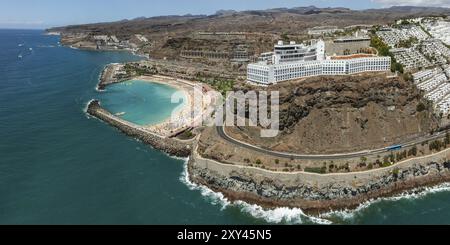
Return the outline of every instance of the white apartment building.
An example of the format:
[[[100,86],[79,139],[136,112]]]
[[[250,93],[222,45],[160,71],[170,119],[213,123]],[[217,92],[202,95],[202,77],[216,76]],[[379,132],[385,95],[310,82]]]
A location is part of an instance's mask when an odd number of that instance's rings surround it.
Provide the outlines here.
[[[441,70],[437,68],[432,69],[424,70],[423,70],[413,74],[413,79],[415,83],[419,83],[427,80],[431,78],[437,74],[441,72]]]
[[[414,74],[413,73],[414,82],[420,90],[425,91],[425,98],[432,102],[434,106],[436,114],[449,115],[450,109],[450,88],[449,77],[446,71],[449,68],[445,67],[443,71],[441,68],[437,68],[426,70],[420,71]]]
[[[395,28],[391,29],[383,29],[379,31],[378,30],[376,34],[389,46],[392,47],[396,47],[396,45],[403,41],[409,40],[411,38],[416,38],[419,40],[425,40],[429,38],[429,35],[425,32],[419,27],[414,25],[410,25],[412,26],[403,27],[399,29]]]
[[[274,52],[267,52],[265,53],[261,53],[258,59],[259,62],[263,62],[272,63],[273,55],[274,57]]]
[[[391,57],[365,57],[363,58],[358,58],[339,60],[323,60],[303,61],[288,63],[277,64],[257,63],[248,65],[247,76],[248,81],[264,85],[275,84],[279,82],[295,79],[314,76],[327,75],[347,75],[365,72],[388,71],[391,67]]]
[[[439,39],[444,43],[448,45],[450,45],[450,22],[441,20],[437,20],[435,21],[430,21],[426,23],[425,24],[426,29],[430,32],[433,37]]]
[[[280,41],[274,46],[274,50],[272,58],[273,58],[272,63],[275,64],[287,63],[291,62],[311,60],[322,60],[325,55],[325,43],[321,40],[313,40],[310,46],[302,44],[296,44],[295,42],[291,42],[288,44],[284,44],[284,42]],[[267,53],[262,54],[266,55]]]
[[[404,69],[408,70],[412,70],[420,68],[424,68],[428,67],[433,66],[433,62],[432,64],[424,55],[414,48],[394,48],[396,49],[391,49],[391,53],[395,55],[394,56],[397,61],[398,62],[403,65]]]
[[[286,45],[281,41],[274,46],[274,52],[269,52],[261,54],[258,63],[249,64],[247,68],[247,81],[265,85],[274,84],[284,81],[306,77],[325,75],[343,75],[354,74],[363,72],[378,71],[388,71],[391,67],[391,57],[346,57],[339,59],[326,59],[325,54],[325,43],[321,40],[313,40],[309,46],[292,42]]]
[[[273,66],[263,63],[255,63],[253,64],[249,64],[247,70],[247,80],[250,81],[262,84],[267,84],[274,83],[269,81],[269,77],[270,77],[272,81],[274,76],[274,71]]]

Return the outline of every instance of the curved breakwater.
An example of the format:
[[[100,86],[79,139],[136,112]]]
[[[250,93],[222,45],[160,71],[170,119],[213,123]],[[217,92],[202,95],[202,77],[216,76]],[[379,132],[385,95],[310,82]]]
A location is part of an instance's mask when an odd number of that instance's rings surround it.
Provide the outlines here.
[[[190,155],[193,141],[182,141],[172,138],[166,138],[153,133],[145,129],[127,121],[121,119],[113,115],[109,112],[101,107],[100,102],[96,100],[92,100],[87,107],[87,113],[101,120],[118,129],[127,135],[138,139],[145,143],[150,145],[156,149],[164,152],[171,155],[179,157],[186,157]]]

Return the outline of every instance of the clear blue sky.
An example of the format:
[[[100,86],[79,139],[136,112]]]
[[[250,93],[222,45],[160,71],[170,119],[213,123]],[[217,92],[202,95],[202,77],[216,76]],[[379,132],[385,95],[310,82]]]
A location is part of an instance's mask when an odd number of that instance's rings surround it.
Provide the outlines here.
[[[231,9],[238,10],[261,9],[280,7],[290,7],[314,5],[318,7],[334,7],[338,6],[359,9],[375,8],[394,5],[437,5],[448,4],[450,0],[338,0],[0,0],[0,28],[43,28],[62,25],[101,22],[128,19],[144,16],[148,17],[161,15],[186,14],[211,14],[220,9]]]

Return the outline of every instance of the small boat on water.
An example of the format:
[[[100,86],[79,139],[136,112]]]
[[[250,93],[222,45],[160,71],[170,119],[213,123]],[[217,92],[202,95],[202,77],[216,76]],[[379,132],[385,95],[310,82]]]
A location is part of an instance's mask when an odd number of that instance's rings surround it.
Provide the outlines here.
[[[18,44],[18,47],[20,47],[24,46],[24,44]]]
[[[29,47],[29,51],[32,51],[34,49],[30,48]]]
[[[22,57],[21,53],[20,55],[19,53],[18,58],[21,59]]]
[[[119,112],[121,113],[116,113],[115,116],[122,116],[126,114],[126,112]]]

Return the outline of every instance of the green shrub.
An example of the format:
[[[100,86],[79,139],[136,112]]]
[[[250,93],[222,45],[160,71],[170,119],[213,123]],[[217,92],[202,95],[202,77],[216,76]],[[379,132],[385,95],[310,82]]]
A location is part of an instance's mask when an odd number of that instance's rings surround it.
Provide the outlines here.
[[[426,107],[424,103],[420,102],[419,103],[416,107],[416,111],[418,112],[422,112],[422,111],[426,110]]]
[[[417,154],[417,147],[415,146],[408,151],[408,156],[416,156]]]
[[[397,168],[396,167],[393,171],[393,175],[396,179],[398,177],[399,173],[400,170]]]
[[[306,172],[317,173],[322,174],[326,173],[326,167],[307,167],[303,170]]]

